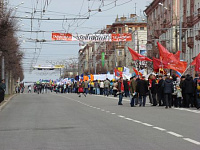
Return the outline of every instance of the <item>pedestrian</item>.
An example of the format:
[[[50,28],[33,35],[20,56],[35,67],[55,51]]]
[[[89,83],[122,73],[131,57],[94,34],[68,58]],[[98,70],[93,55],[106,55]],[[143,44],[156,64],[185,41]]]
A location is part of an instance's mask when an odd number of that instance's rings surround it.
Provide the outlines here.
[[[141,106],[145,107],[146,101],[146,97],[148,90],[148,83],[145,79],[145,76],[142,76],[141,80],[140,80],[137,82],[136,91],[138,93],[139,97],[139,104],[140,102],[139,106],[141,107]]]
[[[198,110],[200,107],[200,76],[199,79],[197,81],[197,94],[196,92],[197,96],[197,106],[196,106]]]
[[[152,106],[157,106],[157,101],[156,97],[157,89],[156,76],[154,75],[152,75],[151,79],[152,83],[151,88],[152,100],[152,104],[153,102]]]
[[[167,77],[166,77],[165,81],[164,81],[162,86],[163,86],[164,93],[164,97],[166,106],[165,108],[167,109],[168,107],[171,108],[172,102],[172,94],[174,91],[173,82],[170,78],[169,76]]]
[[[84,85],[85,87],[84,82],[80,82],[82,81],[78,82],[77,81],[78,92],[79,93],[77,93],[80,98],[81,96],[81,92],[85,97],[86,95],[84,93]]]
[[[89,83],[86,79],[84,82],[84,95],[85,97],[88,93],[88,87]]]
[[[28,93],[31,93],[31,85],[29,85],[28,88]]]
[[[92,81],[90,81],[90,94],[94,94],[94,82]]]
[[[134,76],[130,78],[130,106],[133,107],[135,106],[135,99],[137,95],[136,92],[136,88],[137,84],[136,80],[136,76]]]
[[[197,98],[197,94],[198,96],[197,92],[197,88],[199,79],[199,76],[196,72],[195,77],[193,81],[194,83],[194,106],[197,108],[198,103]]]
[[[118,86],[118,82],[114,81],[113,86],[113,93],[114,97],[117,97]]]
[[[185,87],[184,88],[183,84],[185,80],[185,76],[183,76],[185,75],[181,76],[180,87],[182,90],[182,98],[183,96],[182,103],[182,107],[186,107],[186,100]]]
[[[125,97],[129,97],[129,88],[128,79],[127,79],[125,80],[124,81],[124,87]]]
[[[122,102],[124,90],[123,80],[123,76],[122,78],[121,76],[118,82],[118,90],[119,98],[118,105],[123,105]]]
[[[178,108],[182,107],[182,90],[178,84],[176,87],[176,92],[175,90],[174,95],[176,95],[176,100],[178,104],[176,105],[178,106],[175,105],[174,107],[180,107]]]
[[[183,87],[185,88],[185,97],[186,95],[185,107],[188,108],[191,106],[192,108],[194,105],[194,101],[193,103],[194,98],[193,95],[195,90],[194,83],[192,77],[188,74],[187,73],[186,78],[183,83]]]
[[[100,95],[103,95],[104,91],[104,82],[101,80],[99,84],[100,86]]]
[[[157,87],[158,91],[157,89],[157,95],[159,106],[165,106],[164,96],[163,89],[162,85],[164,81],[162,75],[159,75],[158,84],[158,89]]]
[[[107,77],[106,80],[104,82],[104,96],[107,96],[108,98],[109,92],[110,82]]]
[[[0,85],[0,104],[3,100],[4,101],[5,94],[6,88],[5,81],[6,80],[2,79]]]

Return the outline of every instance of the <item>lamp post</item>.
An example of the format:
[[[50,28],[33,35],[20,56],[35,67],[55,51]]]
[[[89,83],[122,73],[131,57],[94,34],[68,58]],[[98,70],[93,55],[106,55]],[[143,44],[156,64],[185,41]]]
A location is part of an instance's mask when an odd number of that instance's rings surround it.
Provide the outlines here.
[[[5,79],[5,69],[4,58],[3,53],[4,52],[0,51],[0,56],[2,56],[2,61],[1,59],[2,63],[2,69],[1,67],[2,72],[1,75],[2,79]]]

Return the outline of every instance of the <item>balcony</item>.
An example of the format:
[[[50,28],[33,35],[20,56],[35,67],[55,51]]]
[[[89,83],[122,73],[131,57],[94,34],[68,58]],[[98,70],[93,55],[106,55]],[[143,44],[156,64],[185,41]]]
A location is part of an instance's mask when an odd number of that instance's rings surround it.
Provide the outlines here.
[[[186,53],[186,42],[182,42],[182,53]]]
[[[182,30],[184,31],[188,30],[186,29],[187,27],[187,22],[182,22]]]
[[[193,25],[193,16],[188,16],[187,19],[187,25],[188,27],[192,27]]]
[[[198,30],[198,34],[195,36],[195,40],[200,40],[200,30]]]
[[[160,34],[160,30],[155,30],[154,33],[154,37],[155,39],[159,39]]]
[[[166,41],[161,41],[162,46],[166,47]]]
[[[197,9],[198,13],[197,15],[199,19],[200,17],[200,8]]]
[[[188,37],[187,39],[187,43],[188,47],[193,48],[194,46],[194,37]]]

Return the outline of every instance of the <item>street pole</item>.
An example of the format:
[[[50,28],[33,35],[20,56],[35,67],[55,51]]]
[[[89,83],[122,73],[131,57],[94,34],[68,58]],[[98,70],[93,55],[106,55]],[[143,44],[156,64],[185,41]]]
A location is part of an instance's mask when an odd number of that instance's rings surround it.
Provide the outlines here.
[[[139,38],[138,34],[138,30],[137,32],[137,49],[138,54],[140,54],[139,47],[139,39],[138,38]],[[139,69],[139,59],[138,61],[138,71]]]
[[[96,41],[94,44],[94,60],[93,58],[94,64],[93,62],[95,69],[95,75],[96,73]]]
[[[2,79],[5,79],[5,68],[4,59],[4,55],[2,55]]]

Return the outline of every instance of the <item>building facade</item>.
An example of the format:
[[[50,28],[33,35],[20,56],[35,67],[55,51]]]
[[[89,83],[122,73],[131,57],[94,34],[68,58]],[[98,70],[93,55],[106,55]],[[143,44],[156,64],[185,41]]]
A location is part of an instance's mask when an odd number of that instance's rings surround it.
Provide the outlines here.
[[[85,47],[79,51],[79,57],[80,67],[79,72],[84,72],[88,71],[88,75],[90,73],[105,73],[109,72],[112,73],[114,72],[114,68],[121,68],[125,66],[129,66],[131,69],[131,61],[132,61],[130,53],[128,51],[128,46],[131,47],[135,45],[133,44],[135,40],[130,41],[132,42],[126,42],[122,41],[118,42],[94,42],[89,44]],[[120,34],[127,33],[131,33],[133,37],[136,36],[136,35],[134,31],[142,31],[137,33],[141,34],[142,36],[140,40],[141,41],[143,41],[138,44],[142,44],[148,41],[146,40],[148,39],[143,39],[147,36],[143,36],[142,32],[146,32],[147,30],[146,18],[144,17],[138,16],[134,14],[132,14],[128,17],[117,17],[112,25],[107,25],[105,29],[103,30],[98,31],[97,33],[105,33],[109,34],[113,33]],[[102,53],[104,53],[104,65],[102,62]],[[91,59],[88,58],[91,57]]]
[[[186,62],[191,63],[194,58],[200,51],[200,30],[199,32],[200,26],[200,0],[154,0],[144,11],[147,16],[147,43],[148,57],[152,58],[153,57],[159,57],[159,54],[156,43],[159,42],[171,52],[176,53],[179,49],[181,52],[181,60],[188,61]],[[189,73],[192,73],[191,69]]]

